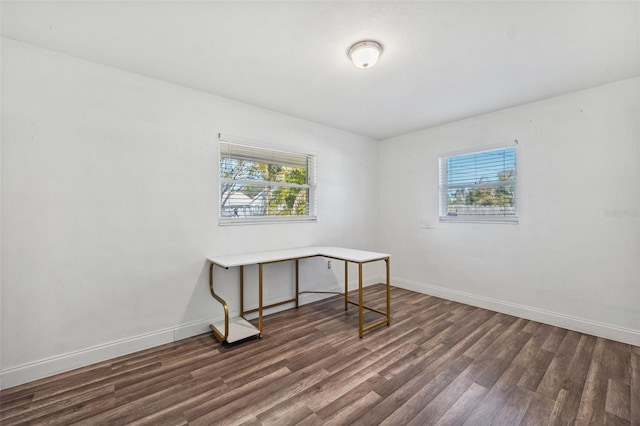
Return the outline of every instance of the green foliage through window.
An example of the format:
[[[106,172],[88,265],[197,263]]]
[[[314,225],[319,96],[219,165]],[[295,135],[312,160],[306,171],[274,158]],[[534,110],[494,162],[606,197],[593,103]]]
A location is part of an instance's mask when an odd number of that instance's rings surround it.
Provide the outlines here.
[[[517,220],[516,199],[516,147],[444,157],[440,158],[440,215],[442,219]]]
[[[315,215],[312,203],[314,156],[276,151],[225,142],[220,143],[220,175],[221,179],[220,200],[220,218],[232,218],[299,217],[311,217]]]

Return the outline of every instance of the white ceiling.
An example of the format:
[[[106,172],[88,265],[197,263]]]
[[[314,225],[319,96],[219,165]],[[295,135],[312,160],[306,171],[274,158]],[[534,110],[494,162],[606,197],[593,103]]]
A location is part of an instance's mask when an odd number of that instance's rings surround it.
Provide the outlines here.
[[[606,83],[640,74],[640,2],[517,2],[315,2],[299,1],[279,2],[181,1],[105,2],[83,1],[59,2],[1,1],[3,36],[163,80],[378,139],[384,139],[422,128]],[[345,56],[350,45],[362,39],[379,40],[386,48],[376,67],[368,70],[356,69]]]

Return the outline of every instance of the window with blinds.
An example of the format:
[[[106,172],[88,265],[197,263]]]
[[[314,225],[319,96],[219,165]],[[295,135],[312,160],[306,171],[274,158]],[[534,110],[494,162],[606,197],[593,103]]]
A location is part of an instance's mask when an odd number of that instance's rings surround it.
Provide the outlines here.
[[[273,150],[230,142],[220,139],[220,224],[255,223],[290,221],[312,221],[316,219],[315,198],[315,156],[311,155]]]
[[[493,149],[440,157],[439,162],[440,178],[440,221],[476,221],[517,222],[518,218],[517,209],[517,150],[515,146],[505,148]]]

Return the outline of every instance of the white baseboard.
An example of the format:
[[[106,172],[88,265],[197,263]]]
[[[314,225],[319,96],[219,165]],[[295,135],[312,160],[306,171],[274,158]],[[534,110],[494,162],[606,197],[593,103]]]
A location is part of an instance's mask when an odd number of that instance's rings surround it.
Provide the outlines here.
[[[132,337],[110,342],[76,351],[63,354],[5,369],[0,372],[0,389],[5,389],[61,373],[146,349],[197,335],[209,332],[211,323],[223,320],[222,316],[183,324]],[[301,306],[331,296],[324,294],[302,294],[299,299]],[[379,276],[363,277],[363,285],[367,286],[381,282]],[[274,313],[291,308],[293,304],[280,306],[267,310],[266,314]],[[325,287],[317,291],[343,291],[342,284]],[[349,281],[349,290],[357,289],[357,281]],[[230,317],[239,316],[239,311],[230,312]],[[274,301],[265,301],[265,304],[277,303]]]
[[[89,365],[170,342],[173,341],[174,329],[164,329],[149,333],[115,341],[63,354],[10,368],[2,369],[1,378],[2,389],[4,389],[47,377],[60,373]]]
[[[396,277],[392,277],[391,281],[393,285],[405,289],[491,310],[523,318],[584,333],[633,345],[640,346],[640,330],[635,330],[550,311],[468,293]]]

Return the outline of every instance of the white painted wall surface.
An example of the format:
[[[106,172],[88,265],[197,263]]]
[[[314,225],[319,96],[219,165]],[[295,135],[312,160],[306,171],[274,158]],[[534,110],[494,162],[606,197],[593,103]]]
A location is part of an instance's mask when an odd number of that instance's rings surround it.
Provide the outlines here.
[[[222,308],[209,296],[206,256],[311,245],[339,246],[375,250],[377,222],[377,144],[370,139],[122,71],[3,39],[2,54],[2,374],[4,387],[208,330],[210,319],[222,317]],[[217,132],[265,141],[278,148],[318,155],[318,223],[218,227]],[[293,273],[290,265],[280,264],[266,266],[266,301],[281,300],[292,296]],[[330,287],[340,284],[343,268],[338,264],[329,272],[323,259],[302,261],[303,286]],[[219,292],[229,299],[231,311],[238,311],[237,271],[231,270],[218,274]],[[379,270],[374,265],[364,270],[368,281],[378,281]],[[248,282],[254,278],[255,270],[247,270]]]
[[[380,216],[381,246],[393,255],[392,282],[396,285],[484,307],[640,345],[640,78],[634,78],[575,93],[431,128],[384,141],[380,145]],[[520,223],[516,225],[500,224],[438,223],[438,156],[442,153],[512,141],[519,140]]]

